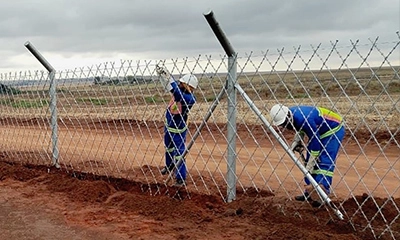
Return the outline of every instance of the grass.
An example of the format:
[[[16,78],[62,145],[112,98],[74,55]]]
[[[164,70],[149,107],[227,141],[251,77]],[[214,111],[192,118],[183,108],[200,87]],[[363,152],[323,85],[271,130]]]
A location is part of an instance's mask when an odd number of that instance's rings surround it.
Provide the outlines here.
[[[77,98],[76,101],[78,102],[91,103],[91,104],[100,106],[101,105],[106,105],[108,104],[108,100],[103,98]]]
[[[161,96],[157,95],[154,95],[150,96],[145,96],[144,99],[146,103],[150,103],[152,104],[165,102],[163,98]]]
[[[213,95],[211,96],[205,96],[205,101],[208,102],[212,102],[216,100],[217,96]]]
[[[0,104],[6,106],[10,106],[14,108],[22,108],[26,109],[31,108],[40,108],[49,106],[49,100],[43,99],[32,100],[28,100],[20,99],[22,100],[6,99],[2,99],[1,101],[0,99]]]
[[[288,98],[307,98],[312,97],[305,93],[303,94],[295,94],[291,96],[286,97]]]

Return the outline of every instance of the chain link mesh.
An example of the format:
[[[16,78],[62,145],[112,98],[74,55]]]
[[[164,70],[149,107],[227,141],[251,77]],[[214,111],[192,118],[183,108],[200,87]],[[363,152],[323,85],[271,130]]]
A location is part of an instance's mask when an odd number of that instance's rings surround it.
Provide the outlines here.
[[[201,55],[191,58],[181,58],[158,61],[133,61],[109,62],[93,66],[56,72],[57,90],[59,164],[64,170],[131,179],[140,182],[153,194],[160,194],[164,178],[159,172],[164,163],[164,112],[170,98],[161,85],[155,71],[156,64],[162,63],[176,79],[187,73],[194,73],[201,83],[195,93],[197,101],[190,113],[188,142],[192,140],[194,132],[199,128],[208,112],[212,113],[186,156],[188,175],[186,190],[210,194],[218,193],[225,200],[227,184],[227,97],[225,88],[228,69],[226,56]],[[304,48],[300,46],[290,50],[280,49],[257,53],[251,52],[237,57],[237,82],[269,121],[269,110],[274,104],[323,106],[339,113],[344,117],[347,132],[337,162],[331,196],[356,228],[370,229],[377,238],[385,234],[394,238],[399,233],[400,203],[400,120],[400,70],[399,41],[385,42],[370,39],[366,43],[354,42],[343,46],[336,42]],[[49,164],[52,156],[49,102],[49,76],[46,71],[1,74],[0,99],[2,114],[0,127],[2,131],[1,150],[16,161],[37,164]],[[254,112],[238,94],[237,100],[236,165],[237,188],[238,194],[255,194],[261,197],[283,197],[288,201],[304,190],[303,175]],[[289,133],[281,131],[284,140],[290,145],[293,136]],[[356,205],[356,211],[345,211],[351,204]],[[384,224],[376,224],[378,219],[383,220]]]

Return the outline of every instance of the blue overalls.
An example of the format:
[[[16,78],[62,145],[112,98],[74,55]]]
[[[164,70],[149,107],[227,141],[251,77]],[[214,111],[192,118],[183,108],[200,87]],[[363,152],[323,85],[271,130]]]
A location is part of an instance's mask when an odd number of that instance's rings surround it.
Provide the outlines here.
[[[186,165],[185,161],[182,157],[186,149],[185,141],[186,141],[188,113],[196,101],[195,96],[191,93],[185,90],[180,89],[177,82],[171,83],[172,88],[171,92],[173,96],[167,108],[166,113],[166,120],[164,132],[164,142],[166,150],[165,154],[165,158],[166,166],[170,166],[172,164],[177,164],[181,158],[183,163],[176,167],[175,175],[177,180],[181,179],[182,180],[186,180]]]
[[[332,182],[333,173],[335,168],[337,155],[342,141],[345,134],[345,130],[342,117],[338,114],[330,110],[321,107],[305,106],[295,106],[289,108],[293,115],[293,124],[296,130],[305,134],[308,138],[307,155],[306,160],[307,162],[311,155],[318,156],[318,161],[311,174],[317,183],[323,185],[329,195]],[[308,186],[311,182],[305,177],[305,182]]]

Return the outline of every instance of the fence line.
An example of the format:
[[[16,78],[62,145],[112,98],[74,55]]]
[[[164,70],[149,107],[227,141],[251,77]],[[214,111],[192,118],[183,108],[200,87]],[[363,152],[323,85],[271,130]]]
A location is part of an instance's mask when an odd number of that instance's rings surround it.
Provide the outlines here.
[[[236,77],[239,88],[238,95],[248,97],[236,99],[235,157],[236,161],[234,178],[237,184],[235,188],[239,195],[255,191],[262,197],[272,192],[275,196],[284,196],[291,200],[303,190],[303,173],[294,165],[290,155],[280,145],[265,123],[270,121],[269,110],[274,104],[323,106],[339,112],[344,118],[347,131],[337,162],[331,198],[356,229],[371,230],[376,237],[388,236],[394,239],[399,235],[398,223],[400,216],[400,158],[398,154],[400,149],[400,60],[398,48],[400,41],[382,42],[377,39],[365,42],[353,41],[344,46],[337,42],[305,48],[297,47],[291,51],[281,50],[236,55],[237,64]],[[160,174],[160,168],[164,163],[163,128],[164,111],[170,96],[164,92],[155,72],[155,65],[161,61],[177,79],[189,71],[198,77],[200,84],[195,93],[197,100],[189,116],[189,140],[196,139],[186,157],[188,171],[187,190],[219,195],[227,201],[229,181],[228,177],[229,137],[227,133],[228,106],[230,98],[225,87],[230,67],[227,56],[213,57],[204,54],[193,58],[175,59],[156,61],[134,61],[128,60],[54,72],[54,78],[57,82],[58,156],[59,168],[122,178],[133,179],[147,184],[164,183],[165,177]],[[0,143],[3,151],[22,162],[38,164],[51,164],[53,157],[50,102],[51,75],[44,70],[1,74],[0,102],[2,139]],[[290,144],[293,134],[286,132],[278,132],[286,144]]]

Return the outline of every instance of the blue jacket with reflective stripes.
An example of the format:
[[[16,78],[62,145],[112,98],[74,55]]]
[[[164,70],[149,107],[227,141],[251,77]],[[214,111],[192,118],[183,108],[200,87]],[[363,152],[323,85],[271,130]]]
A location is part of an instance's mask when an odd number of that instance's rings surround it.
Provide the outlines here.
[[[168,106],[166,113],[166,126],[168,131],[173,132],[179,133],[185,131],[187,128],[187,124],[188,114],[190,110],[196,102],[195,96],[191,93],[187,91],[179,89],[177,81],[171,83],[172,88],[171,92],[173,96]]]
[[[314,156],[318,156],[322,148],[320,140],[333,134],[337,132],[342,126],[342,117],[338,114],[330,110],[321,107],[305,106],[295,106],[289,108],[293,116],[293,124],[296,130],[300,132],[304,132],[309,139],[308,148],[310,150],[310,154]]]

